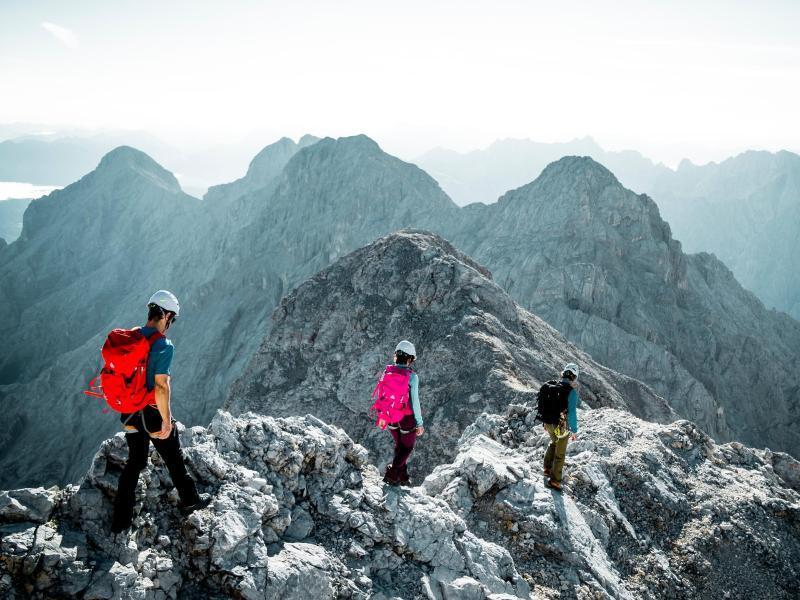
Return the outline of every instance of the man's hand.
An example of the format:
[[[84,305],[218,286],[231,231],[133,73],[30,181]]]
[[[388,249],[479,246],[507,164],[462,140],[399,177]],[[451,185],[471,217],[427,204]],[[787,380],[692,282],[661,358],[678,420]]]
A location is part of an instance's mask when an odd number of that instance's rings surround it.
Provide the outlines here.
[[[163,420],[162,423],[162,427],[160,431],[153,435],[155,438],[164,440],[168,438],[171,434],[173,427],[171,420]]]
[[[571,441],[576,441],[577,438],[575,433],[572,433],[571,436]]]
[[[416,436],[419,437],[423,436],[425,432],[425,428],[422,426],[417,426],[415,430]]]

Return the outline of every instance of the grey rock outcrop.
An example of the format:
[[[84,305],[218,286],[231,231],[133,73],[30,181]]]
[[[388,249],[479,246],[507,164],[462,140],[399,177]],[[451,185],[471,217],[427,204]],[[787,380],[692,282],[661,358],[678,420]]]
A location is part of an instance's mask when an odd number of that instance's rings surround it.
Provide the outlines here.
[[[161,599],[183,597],[300,598],[405,598],[497,600],[515,598],[793,598],[800,581],[800,493],[797,486],[798,463],[786,455],[750,449],[736,443],[719,446],[688,421],[656,426],[615,409],[583,410],[580,440],[569,446],[567,492],[561,495],[544,487],[539,470],[545,440],[540,428],[532,426],[530,407],[515,405],[504,416],[486,414],[464,432],[453,464],[440,465],[418,488],[389,488],[382,484],[378,470],[366,461],[367,453],[341,430],[310,416],[284,419],[247,414],[237,418],[220,411],[210,425],[180,431],[188,466],[202,490],[212,493],[211,505],[183,519],[163,465],[155,452],[142,476],[133,528],[113,538],[106,531],[126,445],[121,434],[103,444],[81,486],[5,492],[0,496],[0,592],[6,598],[57,597]]]
[[[694,421],[719,440],[735,439],[797,454],[800,450],[800,435],[792,425],[798,419],[800,393],[794,382],[800,375],[800,322],[766,309],[760,301],[740,286],[728,269],[711,255],[685,255],[651,198],[624,189],[611,172],[589,158],[566,157],[549,166],[535,182],[507,193],[496,205],[473,208],[472,221],[451,237],[468,254],[491,269],[497,282],[525,307],[541,317],[604,365],[648,383],[681,415]]]
[[[413,470],[424,473],[453,456],[460,433],[484,411],[501,412],[511,403],[530,400],[543,382],[556,376],[565,363],[575,361],[582,367],[583,398],[589,405],[622,407],[652,420],[665,421],[675,417],[665,401],[644,385],[599,365],[540,319],[521,308],[491,278],[490,273],[436,235],[418,231],[400,231],[344,257],[303,284],[283,300],[273,315],[274,323],[248,368],[234,385],[225,407],[235,414],[249,411],[278,416],[311,413],[346,430],[354,439],[373,451],[373,461],[382,465],[391,459],[389,435],[377,429],[368,414],[371,391],[400,339],[412,339],[419,353],[416,365],[421,381],[421,405],[428,433],[411,461]]]
[[[423,597],[428,587],[468,585],[474,597],[528,597],[529,589],[506,550],[473,534],[446,503],[417,490],[384,489],[376,468],[365,462],[366,450],[352,442],[342,431],[311,416],[280,419],[250,415],[238,418],[219,412],[208,429],[197,427],[181,431],[188,465],[202,487],[213,493],[213,504],[183,520],[177,511],[175,495],[154,452],[153,465],[145,470],[135,523],[131,532],[112,538],[106,530],[126,445],[121,434],[104,443],[82,485],[49,492],[56,500],[43,517],[38,496],[45,492],[20,490],[10,493],[23,501],[11,519],[0,508],[0,589],[5,597],[163,598],[186,597],[300,598],[356,598]]]
[[[554,493],[543,485],[540,467],[548,437],[533,425],[533,415],[529,406],[511,406],[505,416],[484,415],[464,433],[456,461],[437,468],[422,485],[428,493],[447,502],[472,530],[508,550],[535,593],[552,586],[572,597],[655,598],[757,597],[792,598],[800,585],[798,521],[800,505],[796,476],[800,463],[785,454],[748,448],[738,443],[718,445],[692,423],[680,420],[665,426],[646,422],[614,409],[583,411],[579,439],[568,447],[566,494]]]

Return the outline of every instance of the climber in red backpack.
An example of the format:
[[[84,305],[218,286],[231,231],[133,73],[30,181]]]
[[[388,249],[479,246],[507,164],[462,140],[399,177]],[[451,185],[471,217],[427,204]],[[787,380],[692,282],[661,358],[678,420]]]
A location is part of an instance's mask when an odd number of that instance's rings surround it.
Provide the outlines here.
[[[100,377],[102,383],[101,394],[89,392],[93,395],[103,395],[111,408],[119,412],[129,450],[129,456],[119,480],[111,529],[112,533],[120,533],[129,527],[132,521],[136,487],[139,474],[146,465],[151,441],[164,461],[180,497],[179,509],[185,514],[209,504],[209,494],[198,495],[194,481],[187,472],[171,412],[170,370],[174,349],[173,344],[164,335],[179,315],[180,307],[176,296],[167,290],[159,290],[148,301],[148,318],[146,326],[130,330],[115,330],[110,333],[103,349],[105,365]]]
[[[424,429],[419,400],[419,378],[410,365],[415,361],[416,353],[414,345],[406,339],[397,344],[394,356],[394,364],[387,366],[373,393],[374,402],[371,411],[377,418],[376,425],[383,429],[388,428],[394,440],[394,454],[392,462],[387,467],[383,481],[392,485],[411,485],[407,467],[407,462],[414,448],[417,438],[424,434]]]

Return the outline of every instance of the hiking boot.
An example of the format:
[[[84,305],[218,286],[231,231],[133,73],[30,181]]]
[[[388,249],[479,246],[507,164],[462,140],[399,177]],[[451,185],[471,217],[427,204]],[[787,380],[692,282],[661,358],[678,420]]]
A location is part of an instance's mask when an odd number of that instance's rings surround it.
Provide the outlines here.
[[[403,479],[398,482],[400,486],[405,487],[413,487],[410,478],[406,477],[407,478]]]
[[[391,486],[397,486],[401,485],[401,482],[392,478],[387,475],[386,474],[383,478],[383,482]]]
[[[561,482],[556,481],[551,478],[546,483],[547,487],[548,487],[557,491],[562,491],[562,487]]]
[[[206,493],[203,493],[198,495],[197,501],[191,504],[187,505],[179,505],[179,510],[183,515],[187,516],[197,510],[202,509],[206,507],[210,504],[212,499],[210,494]]]
[[[550,477],[551,473],[551,470],[548,468],[544,468],[543,470],[544,476],[549,477]]]

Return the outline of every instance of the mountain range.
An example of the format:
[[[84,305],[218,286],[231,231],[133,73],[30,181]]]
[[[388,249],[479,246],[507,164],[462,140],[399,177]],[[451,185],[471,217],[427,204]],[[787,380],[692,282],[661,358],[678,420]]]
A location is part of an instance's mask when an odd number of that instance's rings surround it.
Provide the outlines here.
[[[547,165],[565,156],[575,155],[588,156],[610,169],[629,188],[648,192],[653,182],[668,176],[673,171],[662,164],[654,162],[634,150],[606,151],[592,138],[588,136],[567,142],[555,143],[544,143],[526,139],[508,139],[498,140],[486,148],[463,153],[440,147],[427,152],[413,161],[433,176],[456,203],[462,206],[476,202],[493,203],[507,191],[535,180]]]
[[[753,291],[768,307],[781,310],[800,320],[800,279],[793,265],[799,255],[800,203],[800,156],[790,152],[748,151],[720,162],[696,165],[685,159],[675,170],[653,162],[634,151],[611,152],[603,149],[591,138],[581,138],[567,143],[545,144],[527,140],[500,140],[484,149],[465,153],[439,148],[417,158],[415,162],[436,178],[443,188],[458,204],[493,203],[508,190],[519,187],[538,177],[546,165],[566,155],[588,155],[611,170],[626,187],[649,195],[656,201],[663,217],[671,226],[674,236],[682,242],[686,251],[713,253],[724,262],[746,289]]]
[[[22,236],[0,251],[0,300],[10,316],[0,327],[6,345],[0,360],[0,395],[7,417],[0,439],[1,486],[65,482],[80,476],[98,444],[117,428],[116,422],[79,393],[97,369],[103,336],[113,327],[141,325],[146,299],[154,289],[171,288],[182,301],[183,312],[171,335],[177,347],[173,391],[176,417],[190,424],[208,422],[270,336],[272,311],[293,288],[343,256],[400,228],[415,227],[438,233],[494,274],[494,281],[520,305],[543,318],[598,363],[647,385],[678,414],[692,419],[721,441],[734,439],[798,453],[796,376],[800,323],[767,309],[712,255],[685,256],[651,199],[626,190],[608,170],[589,158],[567,157],[549,166],[536,181],[507,193],[499,203],[458,208],[425,171],[386,154],[366,135],[347,138],[277,142],[258,155],[244,179],[211,189],[202,201],[183,193],[175,177],[142,152],[123,146],[105,156],[94,171],[70,185],[32,203],[25,213]],[[364,382],[363,402],[368,403],[369,382]],[[763,427],[765,409],[770,414],[769,427]]]

